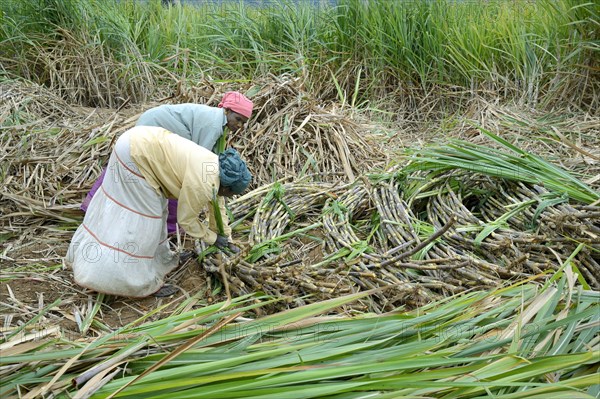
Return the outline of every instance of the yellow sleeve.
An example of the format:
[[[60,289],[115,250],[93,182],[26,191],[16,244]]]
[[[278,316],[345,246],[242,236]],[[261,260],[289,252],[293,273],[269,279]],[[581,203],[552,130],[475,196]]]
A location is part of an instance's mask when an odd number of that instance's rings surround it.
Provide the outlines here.
[[[191,236],[202,240],[211,245],[215,242],[217,237],[216,228],[209,228],[199,220],[199,214],[205,206],[209,205],[212,198],[212,184],[201,184],[201,177],[197,176],[193,173],[187,173],[179,194],[177,212],[177,217],[179,225]]]
[[[217,199],[220,210],[222,217],[224,232],[225,236],[231,241],[231,237],[232,231],[229,225],[229,220],[225,205],[225,199],[219,196]],[[209,226],[212,231],[218,231],[216,220],[212,204],[209,207],[209,211],[208,216]]]

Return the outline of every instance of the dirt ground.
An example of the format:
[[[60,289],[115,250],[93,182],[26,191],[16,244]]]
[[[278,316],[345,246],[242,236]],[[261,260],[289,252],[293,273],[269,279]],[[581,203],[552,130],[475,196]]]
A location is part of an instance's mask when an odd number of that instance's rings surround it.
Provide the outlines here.
[[[92,308],[98,297],[97,293],[78,286],[74,282],[71,270],[60,268],[39,277],[34,273],[11,273],[10,279],[3,277],[0,283],[0,303],[2,330],[10,329],[30,320],[43,309],[58,300],[61,301],[49,309],[39,323],[60,326],[63,332],[72,335],[81,335],[77,320],[83,318]],[[167,305],[162,311],[152,317],[156,319],[167,316],[186,299],[200,292],[204,293],[201,297],[208,303],[221,299],[219,294],[217,298],[212,297],[212,292],[210,279],[195,259],[189,259],[168,276],[166,282],[180,288],[179,292],[170,297],[164,298],[149,297],[143,298],[130,298],[105,295],[96,318],[112,330],[121,327],[140,318],[148,312]],[[3,267],[11,268],[4,262]],[[94,332],[93,326],[90,332]]]
[[[62,264],[62,258],[66,253],[71,232],[61,232],[47,242],[47,246],[52,246],[52,253],[43,248],[26,247],[19,253],[14,254],[15,262],[0,260],[0,332],[13,329],[31,320],[42,312],[44,316],[37,322],[44,327],[59,326],[62,333],[74,339],[95,335],[101,332],[93,325],[86,334],[81,334],[80,322],[93,308],[98,298],[97,293],[77,285],[74,281],[72,271]],[[180,289],[178,293],[166,298],[149,297],[143,298],[133,298],[105,295],[100,308],[95,318],[112,330],[125,326],[150,312],[165,306],[161,311],[153,315],[149,320],[155,320],[167,317],[188,298],[198,295],[199,299],[195,307],[227,299],[220,277],[206,271],[194,256],[180,263],[179,267],[167,276],[165,283],[174,285]],[[195,247],[193,239],[184,236],[179,244],[178,251],[187,251]],[[324,257],[319,246],[311,246],[309,257],[316,263]],[[60,301],[45,312],[42,310],[56,302]],[[49,257],[40,260],[40,252]]]

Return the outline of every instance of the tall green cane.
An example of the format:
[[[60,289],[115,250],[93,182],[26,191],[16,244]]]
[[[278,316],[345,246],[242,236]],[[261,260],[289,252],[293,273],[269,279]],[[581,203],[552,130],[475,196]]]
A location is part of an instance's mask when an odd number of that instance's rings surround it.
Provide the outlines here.
[[[219,235],[225,235],[224,230],[223,217],[218,203],[217,194],[217,190],[213,189],[211,204],[215,221]],[[214,148],[214,152],[218,155],[225,151],[227,139],[227,128],[225,127],[223,133],[219,138],[216,143]],[[207,256],[213,253],[218,252],[218,249],[214,244],[198,254],[198,261],[200,262]]]
[[[217,191],[213,189],[213,193],[212,204],[214,216],[218,231],[218,234],[224,235],[224,230],[223,219],[217,199]],[[215,147],[216,154],[219,155],[225,151],[227,140],[227,127],[225,127],[223,133],[216,142]]]
[[[216,226],[217,226],[218,234],[223,236],[225,235],[224,230],[223,218],[221,212],[218,202],[217,194],[217,190],[213,188],[213,194],[211,204],[213,209],[213,213],[215,218]]]
[[[225,127],[223,133],[218,139],[215,145],[215,153],[218,155],[225,151],[227,140],[227,127]]]
[[[218,230],[218,234],[224,236],[225,234],[224,228],[223,217],[221,210],[218,203],[217,195],[217,191],[213,189],[213,195],[212,202],[213,212],[215,219],[216,225]],[[225,151],[226,147],[227,139],[227,134],[228,130],[226,126],[223,133],[217,141],[215,148],[217,154],[220,154]]]

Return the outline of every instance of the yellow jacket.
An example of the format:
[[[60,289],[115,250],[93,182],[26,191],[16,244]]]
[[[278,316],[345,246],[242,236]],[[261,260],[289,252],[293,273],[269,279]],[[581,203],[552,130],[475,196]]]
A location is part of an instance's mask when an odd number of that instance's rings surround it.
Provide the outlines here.
[[[159,127],[140,126],[131,130],[130,148],[131,157],[148,183],[156,190],[167,198],[174,198],[178,200],[177,215],[178,224],[191,236],[213,245],[217,237],[217,229],[212,204],[213,195],[217,193],[220,185],[218,156],[210,151],[188,140]],[[231,233],[223,197],[218,197],[218,203],[222,214],[225,235],[230,237]],[[199,213],[208,205],[208,227],[198,219]]]

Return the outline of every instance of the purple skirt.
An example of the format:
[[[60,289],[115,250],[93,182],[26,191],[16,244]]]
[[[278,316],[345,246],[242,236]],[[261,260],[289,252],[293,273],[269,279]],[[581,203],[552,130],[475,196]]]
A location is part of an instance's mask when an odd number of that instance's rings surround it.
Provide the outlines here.
[[[169,199],[168,202],[167,230],[168,234],[172,234],[176,232],[177,214],[177,200]],[[86,212],[91,201],[93,197],[102,184],[106,173],[106,168],[104,168],[84,200],[79,208],[83,211]],[[179,232],[184,232],[181,228]]]

